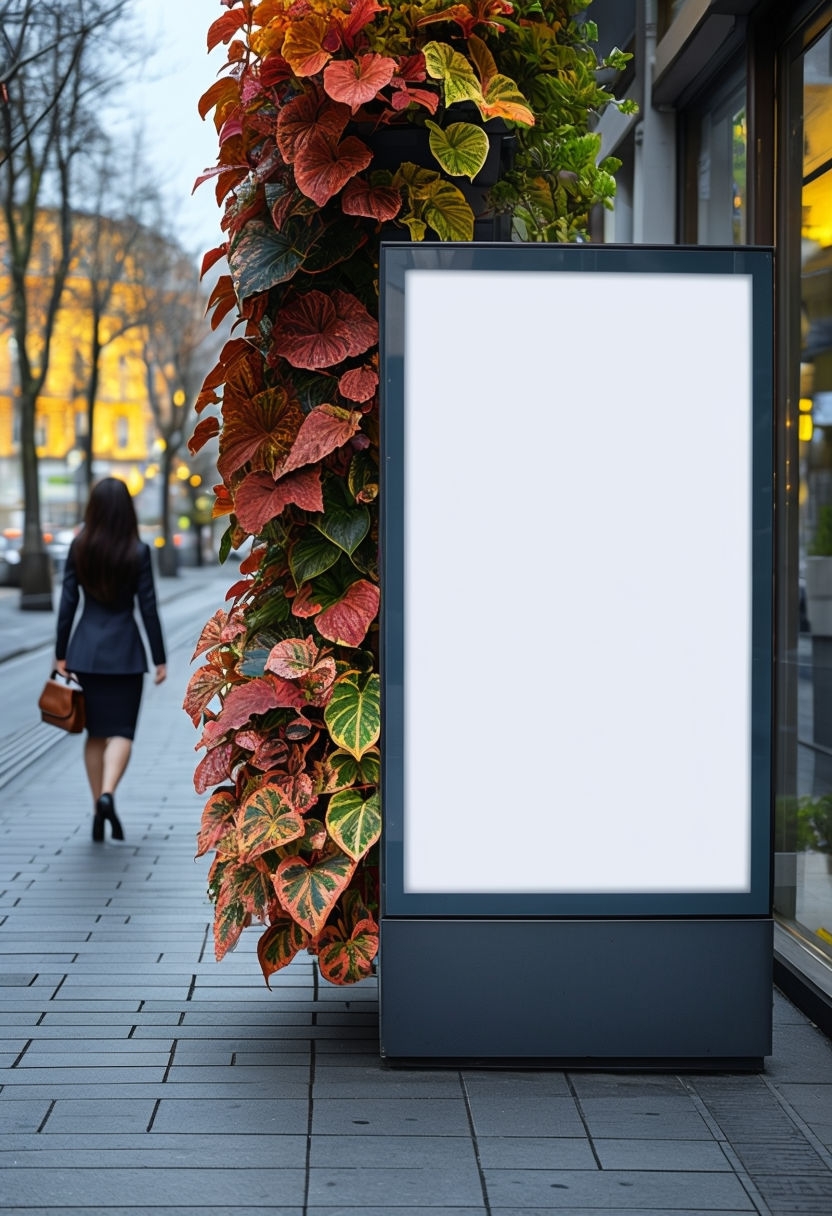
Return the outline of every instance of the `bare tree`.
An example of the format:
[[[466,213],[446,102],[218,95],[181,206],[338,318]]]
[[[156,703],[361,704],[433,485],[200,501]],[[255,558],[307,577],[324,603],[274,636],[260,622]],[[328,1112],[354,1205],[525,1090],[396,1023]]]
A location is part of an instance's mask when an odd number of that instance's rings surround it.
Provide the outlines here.
[[[162,447],[160,463],[160,511],[163,545],[159,554],[159,572],[165,576],[177,573],[170,518],[170,482],[179,454],[187,440],[193,416],[192,408],[205,376],[217,357],[219,341],[205,317],[207,294],[201,286],[195,261],[173,241],[160,235],[148,233],[135,258],[147,395]]]
[[[10,286],[7,312],[16,354],[20,402],[21,465],[24,505],[24,533],[21,566],[21,608],[52,610],[50,562],[43,543],[35,434],[36,403],[48,374],[53,331],[73,259],[74,190],[79,164],[99,138],[98,108],[119,79],[113,69],[111,28],[127,9],[129,0],[3,0],[0,18],[3,32],[0,89],[0,213],[7,252]]]
[[[79,389],[86,402],[86,423],[84,433],[84,476],[88,490],[93,480],[95,406],[98,398],[102,359],[105,349],[126,333],[142,324],[141,304],[130,284],[135,272],[135,261],[158,203],[155,187],[146,185],[150,178],[138,140],[132,161],[124,169],[109,140],[102,140],[98,149],[84,169],[84,179],[90,183],[85,192],[91,203],[90,210],[76,219],[77,244],[83,247],[83,271],[70,289],[72,308],[85,316],[88,336],[86,348],[78,354],[83,367]]]

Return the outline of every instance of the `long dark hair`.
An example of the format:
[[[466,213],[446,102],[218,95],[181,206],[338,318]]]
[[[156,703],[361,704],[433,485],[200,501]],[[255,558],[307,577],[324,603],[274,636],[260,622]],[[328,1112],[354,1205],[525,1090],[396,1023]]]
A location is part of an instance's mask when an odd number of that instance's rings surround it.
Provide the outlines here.
[[[101,602],[111,604],[131,586],[138,570],[139,546],[138,522],[132,498],[124,482],[109,476],[97,482],[92,488],[85,513],[84,526],[74,542],[73,551],[78,581],[85,591]]]

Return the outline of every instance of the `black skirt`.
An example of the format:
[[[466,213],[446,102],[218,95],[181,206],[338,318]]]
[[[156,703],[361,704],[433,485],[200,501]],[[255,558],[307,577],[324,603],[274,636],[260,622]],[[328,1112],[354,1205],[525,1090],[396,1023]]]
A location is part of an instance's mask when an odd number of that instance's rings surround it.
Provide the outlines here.
[[[142,694],[143,674],[116,675],[76,672],[84,691],[86,711],[86,726],[89,737],[108,738],[114,736],[133,739],[135,732]]]

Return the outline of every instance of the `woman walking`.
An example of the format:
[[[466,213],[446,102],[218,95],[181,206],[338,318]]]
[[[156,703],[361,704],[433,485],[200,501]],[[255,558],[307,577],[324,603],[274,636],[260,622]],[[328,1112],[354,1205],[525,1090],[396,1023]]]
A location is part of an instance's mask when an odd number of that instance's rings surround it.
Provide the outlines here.
[[[138,603],[155,668],[156,685],[166,678],[166,656],[157,607],[149,547],[140,540],[134,503],[124,482],[112,477],[100,480],[91,491],[81,531],[73,541],[67,557],[58,616],[55,666],[62,674],[75,673],[85,694],[87,735],[84,754],[86,770],[94,804],[92,841],[103,842],[105,823],[110,822],[113,839],[124,840],[123,828],[115,810],[114,793],[129,761],[141,699],[144,673],[148,670],[145,650],[134,614],[134,601]],[[83,592],[83,610],[70,638],[79,599],[79,587]]]

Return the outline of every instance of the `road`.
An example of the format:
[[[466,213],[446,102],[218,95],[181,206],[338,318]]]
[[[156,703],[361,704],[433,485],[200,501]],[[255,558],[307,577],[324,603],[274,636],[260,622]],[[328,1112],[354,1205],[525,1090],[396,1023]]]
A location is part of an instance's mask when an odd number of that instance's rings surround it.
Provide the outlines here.
[[[0,789],[7,784],[29,763],[67,741],[62,732],[41,723],[37,703],[39,693],[50,671],[54,651],[51,635],[55,619],[45,614],[20,613],[17,607],[18,592],[4,588],[0,597],[0,628],[5,621],[8,631],[21,632],[21,620],[29,635],[29,649],[0,663],[1,694],[0,699]],[[224,602],[225,590],[234,579],[236,571],[229,566],[219,569],[189,570],[175,580],[157,580],[157,590],[168,655],[185,648],[189,659],[203,624]]]

